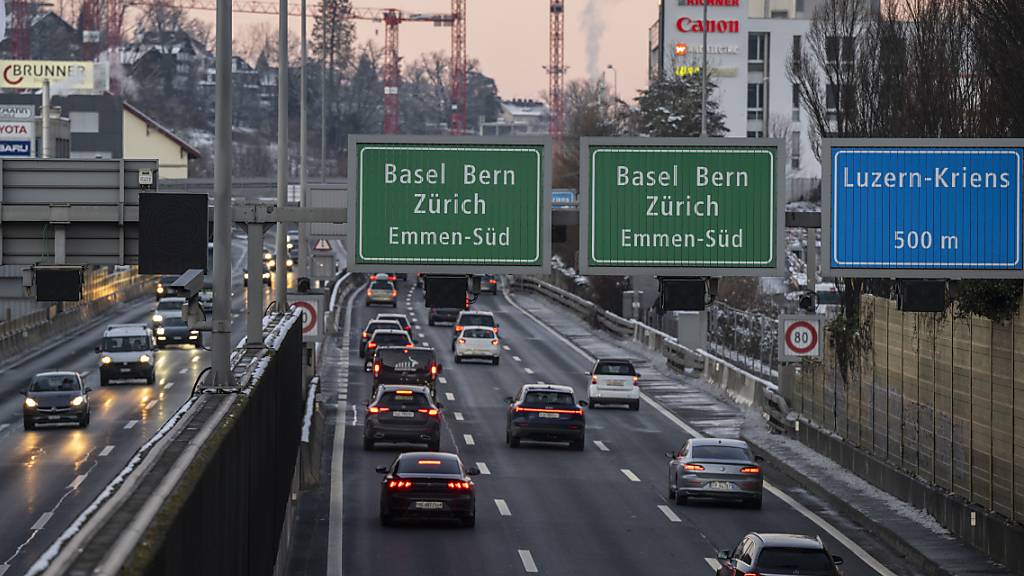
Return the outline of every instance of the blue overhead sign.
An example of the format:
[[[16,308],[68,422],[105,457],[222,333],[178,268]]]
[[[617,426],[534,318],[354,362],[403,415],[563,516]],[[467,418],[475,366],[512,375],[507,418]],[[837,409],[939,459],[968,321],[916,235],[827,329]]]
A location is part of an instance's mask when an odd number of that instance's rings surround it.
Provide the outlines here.
[[[876,146],[825,141],[827,165],[823,167],[827,193],[823,213],[823,248],[827,250],[826,262],[833,276],[928,277],[984,277],[1015,276],[1024,269],[1022,257],[1022,201],[1021,176],[1023,148],[1019,146],[998,146],[989,141],[980,146]]]
[[[570,206],[576,203],[575,191],[571,189],[552,189],[552,205],[556,207],[563,206]]]

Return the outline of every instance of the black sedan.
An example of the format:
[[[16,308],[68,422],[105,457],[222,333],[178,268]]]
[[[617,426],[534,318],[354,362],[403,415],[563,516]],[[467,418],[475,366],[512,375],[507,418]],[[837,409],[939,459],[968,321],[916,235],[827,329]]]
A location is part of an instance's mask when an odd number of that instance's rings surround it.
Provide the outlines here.
[[[85,386],[80,375],[76,372],[46,372],[35,375],[24,392],[23,412],[24,430],[33,430],[37,424],[77,423],[82,429],[88,426],[90,419],[88,396],[92,389]]]
[[[583,450],[585,445],[585,419],[582,407],[588,405],[586,401],[575,402],[573,389],[567,386],[540,384],[528,384],[521,387],[517,395],[506,399],[509,403],[506,432],[506,443],[513,448],[518,447],[522,439],[545,441],[568,441],[571,448],[577,450]]]
[[[463,526],[470,527],[475,526],[475,485],[470,477],[480,473],[474,466],[466,469],[457,455],[443,452],[408,452],[398,456],[390,466],[379,466],[376,471],[386,475],[381,483],[380,520],[382,525],[389,526],[396,518],[447,518],[459,520]]]
[[[199,330],[191,328],[187,325],[185,319],[179,316],[166,317],[161,325],[157,326],[155,330],[158,348],[162,348],[172,344],[190,344],[197,348],[202,348],[202,338]]]

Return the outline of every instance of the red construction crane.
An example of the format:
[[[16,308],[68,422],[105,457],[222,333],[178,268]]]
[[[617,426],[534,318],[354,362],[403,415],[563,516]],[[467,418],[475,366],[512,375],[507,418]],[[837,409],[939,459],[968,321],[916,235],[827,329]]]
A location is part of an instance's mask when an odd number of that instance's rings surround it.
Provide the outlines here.
[[[466,0],[452,0],[452,15],[454,19],[452,35],[451,62],[450,66],[451,76],[451,96],[452,104],[451,119],[449,129],[450,134],[459,135],[466,133],[467,121],[468,89],[468,67],[466,45]]]
[[[556,155],[562,138],[563,120],[563,104],[565,67],[564,62],[564,0],[550,0],[550,32],[549,63],[547,70],[549,77],[549,92],[548,96],[550,109],[549,130],[553,145],[553,151]]]
[[[115,48],[120,46],[122,41],[122,27],[124,12],[128,4],[123,0],[85,0],[82,4],[80,14],[80,27],[83,33],[83,52],[82,56],[86,59],[91,60],[108,48]]]
[[[27,59],[31,58],[30,30],[32,15],[34,7],[30,0],[11,0],[10,48],[12,56],[16,59]]]

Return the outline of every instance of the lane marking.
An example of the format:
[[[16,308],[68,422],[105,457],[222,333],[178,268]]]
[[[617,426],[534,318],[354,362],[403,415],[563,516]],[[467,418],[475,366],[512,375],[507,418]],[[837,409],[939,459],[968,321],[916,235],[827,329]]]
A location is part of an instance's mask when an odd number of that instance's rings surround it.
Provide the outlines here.
[[[88,474],[81,474],[76,477],[67,487],[73,490],[78,489],[78,488],[86,478]]]
[[[0,432],[2,432],[7,429],[11,425],[8,423],[4,423],[6,424],[0,424]]]
[[[44,512],[40,517],[29,529],[37,531],[43,529],[44,527],[54,514],[53,512]]]
[[[510,347],[507,345],[502,345],[502,348],[506,351],[511,351]]]
[[[505,500],[501,499],[495,499],[495,503],[498,510],[501,516],[505,516],[507,517],[511,516],[510,510]]]
[[[782,491],[765,481],[764,488],[802,515],[826,531],[861,560],[882,576],[896,576],[896,574],[887,568],[860,546],[844,535],[836,528]],[[579,354],[590,362],[595,362],[596,358],[516,303],[505,292],[504,297],[511,305]],[[691,426],[677,417],[641,391],[641,399],[679,427],[695,438],[705,438],[705,435],[699,432]],[[662,505],[658,507],[671,521],[674,516],[678,522],[678,516],[667,506]]]
[[[156,399],[152,400],[146,405],[145,410],[148,411],[152,409],[158,402],[158,401],[159,400]]]
[[[464,419],[464,415],[460,412],[454,412],[454,417],[456,421],[463,421]]]
[[[189,369],[190,368],[182,368],[178,373],[183,375],[184,374],[188,373]]]
[[[129,422],[124,425],[123,429],[127,430],[132,429],[137,423],[138,425],[138,420],[130,420]]]
[[[522,360],[519,356],[515,356],[514,354],[513,359],[517,362],[521,362]]]
[[[535,372],[531,369],[527,367],[523,370],[529,375],[533,375],[534,373]]]
[[[170,390],[175,384],[174,382],[169,382],[164,385],[164,389],[166,390]]]
[[[107,445],[98,455],[99,457],[103,457],[107,456],[115,449],[115,445]]]
[[[438,379],[440,384],[447,384],[447,380],[445,377],[441,376],[439,376]]]
[[[659,505],[658,508],[669,520],[670,522],[677,523],[681,522],[681,520],[669,506],[665,505]]]
[[[524,568],[525,572],[530,573],[537,573],[538,571],[537,567],[529,550],[519,549],[518,552],[519,555]]]
[[[455,400],[455,396],[454,394],[450,392],[446,392],[446,399],[449,401],[453,401]]]
[[[480,471],[481,475],[490,475],[491,473],[486,463],[482,462],[476,462],[476,466]]]
[[[463,435],[465,443],[469,446],[471,446],[475,445],[475,441],[472,435],[470,434],[465,434]]]
[[[606,452],[610,451],[608,447],[601,441],[594,440],[593,442],[598,449],[602,451]]]
[[[423,332],[419,332],[418,335],[419,338],[425,338],[425,334]]]
[[[622,469],[620,470],[631,482],[641,482],[640,478],[634,474],[631,470],[627,469]]]
[[[7,564],[0,564],[0,576],[2,576],[9,570],[10,566]]]
[[[705,562],[712,568],[710,569],[717,571],[721,566],[720,562],[715,558],[704,558]]]

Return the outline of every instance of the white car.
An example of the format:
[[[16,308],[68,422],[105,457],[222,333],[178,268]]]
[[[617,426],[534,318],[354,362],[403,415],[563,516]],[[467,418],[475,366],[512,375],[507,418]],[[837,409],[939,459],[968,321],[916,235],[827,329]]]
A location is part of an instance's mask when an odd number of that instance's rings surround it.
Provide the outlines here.
[[[489,359],[493,365],[498,365],[500,360],[500,341],[496,332],[495,328],[482,326],[470,326],[463,329],[455,342],[455,362],[460,363],[465,359],[470,358]]]
[[[493,328],[496,335],[499,330],[499,325],[493,313],[488,311],[465,310],[460,312],[453,325],[452,346],[453,353],[455,349],[455,344],[461,332],[468,327],[487,327]]]
[[[607,404],[627,404],[631,410],[638,410],[640,402],[639,374],[629,359],[599,359],[592,370],[586,373],[590,378],[588,393],[589,404],[593,409],[598,403]]]

